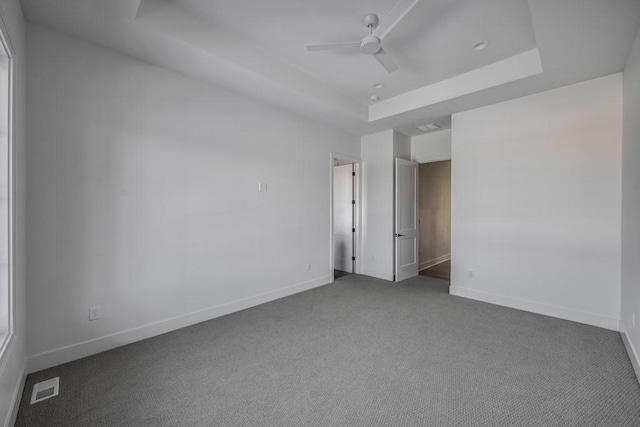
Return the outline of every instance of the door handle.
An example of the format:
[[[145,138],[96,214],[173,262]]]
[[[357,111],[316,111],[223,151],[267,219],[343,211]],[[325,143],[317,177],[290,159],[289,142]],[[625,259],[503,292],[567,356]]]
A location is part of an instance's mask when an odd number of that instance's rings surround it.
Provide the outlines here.
[[[403,237],[406,235],[400,234],[395,234],[395,237]]]

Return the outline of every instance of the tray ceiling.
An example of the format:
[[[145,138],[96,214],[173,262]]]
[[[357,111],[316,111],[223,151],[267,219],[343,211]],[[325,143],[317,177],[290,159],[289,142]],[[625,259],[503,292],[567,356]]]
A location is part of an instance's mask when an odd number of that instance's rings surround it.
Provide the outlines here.
[[[393,0],[218,0],[214,2],[203,0],[57,0],[21,0],[25,16],[28,20],[192,77],[227,88],[360,135],[394,127],[409,135],[421,134],[415,127],[428,122],[440,122],[447,126],[451,113],[621,71],[640,22],[640,2],[633,0],[530,0],[421,0],[382,43],[401,68],[389,75],[373,57],[356,52],[307,52],[306,45],[360,40],[368,32],[361,20],[366,13],[377,13],[382,20],[397,3]],[[490,41],[487,48],[475,52],[472,45],[483,40]],[[384,89],[372,89],[375,83],[384,83]],[[379,97],[378,102],[368,99],[373,93]]]

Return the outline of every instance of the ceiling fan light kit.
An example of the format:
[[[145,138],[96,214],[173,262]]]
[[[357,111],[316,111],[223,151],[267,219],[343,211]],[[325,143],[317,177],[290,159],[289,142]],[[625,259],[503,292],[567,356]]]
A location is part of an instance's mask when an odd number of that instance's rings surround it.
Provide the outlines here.
[[[313,45],[306,47],[309,51],[332,50],[353,50],[358,49],[362,53],[374,56],[387,72],[391,73],[397,70],[398,66],[390,55],[383,49],[382,44],[383,40],[410,11],[420,0],[400,0],[394,7],[386,18],[381,22],[376,14],[371,13],[367,14],[363,17],[363,23],[369,30],[369,34],[358,42],[337,43],[318,45]]]

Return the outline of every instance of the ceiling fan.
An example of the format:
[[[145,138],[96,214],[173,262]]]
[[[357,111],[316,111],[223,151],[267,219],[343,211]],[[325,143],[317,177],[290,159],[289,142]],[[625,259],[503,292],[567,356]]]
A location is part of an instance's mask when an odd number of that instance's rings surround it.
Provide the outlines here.
[[[383,21],[379,22],[378,16],[372,13],[368,14],[363,17],[363,22],[369,30],[369,34],[365,36],[362,40],[354,42],[313,45],[307,46],[308,51],[335,50],[358,50],[365,54],[373,55],[388,72],[391,73],[397,70],[398,66],[391,56],[381,46],[383,40],[393,29],[411,10],[420,0],[400,0]]]

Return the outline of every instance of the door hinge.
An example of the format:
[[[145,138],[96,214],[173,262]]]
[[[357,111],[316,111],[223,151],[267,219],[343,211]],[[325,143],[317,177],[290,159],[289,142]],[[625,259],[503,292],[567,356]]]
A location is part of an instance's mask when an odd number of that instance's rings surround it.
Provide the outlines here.
[[[357,202],[354,200],[352,200],[352,204],[355,204]]]
[[[356,231],[356,229],[354,228],[352,228],[352,233],[355,233]]]
[[[356,258],[354,255],[352,258],[352,261],[355,261],[356,259]]]
[[[352,176],[355,176],[357,174],[354,172],[352,172]]]

